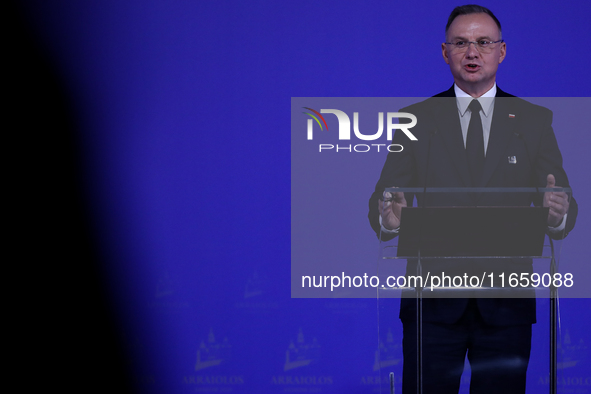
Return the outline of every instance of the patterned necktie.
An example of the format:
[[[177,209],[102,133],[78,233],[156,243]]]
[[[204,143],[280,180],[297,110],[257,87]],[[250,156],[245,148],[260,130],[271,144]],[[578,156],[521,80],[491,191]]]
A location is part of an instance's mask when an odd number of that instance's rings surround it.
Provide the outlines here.
[[[471,111],[471,115],[466,142],[466,150],[468,161],[469,171],[473,187],[479,187],[484,166],[485,155],[484,150],[484,144],[482,123],[480,114],[481,106],[477,99],[473,99],[468,107]]]

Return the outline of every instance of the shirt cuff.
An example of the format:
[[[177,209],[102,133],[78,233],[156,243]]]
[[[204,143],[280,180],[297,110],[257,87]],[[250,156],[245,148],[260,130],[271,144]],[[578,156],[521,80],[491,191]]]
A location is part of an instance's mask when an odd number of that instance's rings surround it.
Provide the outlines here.
[[[395,229],[391,230],[384,227],[382,223],[382,217],[383,216],[379,215],[379,222],[381,229],[381,230],[383,233],[392,234],[398,234],[400,229],[400,227],[398,227]]]
[[[564,231],[568,214],[565,214],[563,218],[561,224],[560,222],[559,226],[555,227],[548,226],[548,230],[552,233],[558,233]],[[380,222],[381,224],[381,219]]]

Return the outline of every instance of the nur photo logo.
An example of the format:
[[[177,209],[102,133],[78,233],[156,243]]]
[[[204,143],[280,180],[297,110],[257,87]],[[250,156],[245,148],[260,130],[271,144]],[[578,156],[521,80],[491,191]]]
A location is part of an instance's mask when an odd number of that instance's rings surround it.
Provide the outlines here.
[[[317,111],[309,107],[302,107],[311,112],[302,112],[310,117],[307,120],[307,140],[314,140],[314,124],[316,123],[322,132],[329,130],[326,120],[322,114],[332,114],[336,116],[338,123],[338,141],[350,141],[352,138],[350,117],[343,111],[336,109],[321,109]],[[409,129],[417,125],[417,119],[412,113],[396,112],[386,112],[386,138],[388,142],[392,140],[394,130],[401,130],[412,141],[418,141]],[[374,143],[372,144],[331,144],[323,143],[319,145],[319,152],[328,151],[333,151],[337,152],[342,151],[365,153],[375,149],[378,153],[383,146],[389,152],[402,152],[403,146],[399,144]],[[372,134],[365,134],[360,131],[359,122],[359,112],[353,112],[353,133],[355,138],[362,141],[375,141],[381,138],[384,133],[384,112],[378,112],[378,131]],[[409,119],[410,123],[394,123],[394,119]]]

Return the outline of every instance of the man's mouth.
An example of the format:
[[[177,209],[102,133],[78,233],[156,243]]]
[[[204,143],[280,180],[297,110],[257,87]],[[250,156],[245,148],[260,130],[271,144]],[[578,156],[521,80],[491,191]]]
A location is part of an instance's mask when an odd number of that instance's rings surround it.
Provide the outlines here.
[[[468,64],[464,66],[466,70],[471,71],[475,71],[479,69],[480,67],[479,65],[475,64]]]

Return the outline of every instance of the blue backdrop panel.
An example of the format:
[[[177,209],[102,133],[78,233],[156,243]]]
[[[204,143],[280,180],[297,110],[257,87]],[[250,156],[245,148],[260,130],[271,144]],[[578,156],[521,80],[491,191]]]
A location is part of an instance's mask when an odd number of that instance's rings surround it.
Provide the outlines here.
[[[129,1],[44,2],[27,0],[22,5],[36,34],[64,83],[74,110],[83,164],[86,201],[101,250],[104,280],[133,371],[134,380],[142,392],[321,393],[366,393],[378,390],[379,378],[376,302],[369,299],[290,299],[290,97],[427,97],[449,88],[453,81],[440,53],[446,19],[456,2],[442,1],[287,2]],[[582,1],[564,4],[506,0],[481,3],[494,11],[503,25],[503,37],[507,42],[507,57],[498,71],[498,86],[514,95],[533,97],[585,97],[591,90],[588,68],[591,56],[587,48],[589,3]],[[590,300],[562,300],[562,351],[567,362],[560,367],[563,387],[581,393],[591,393],[589,342]],[[588,130],[555,130],[581,211],[569,243],[578,246],[565,253],[565,259],[587,259],[586,241],[591,233],[590,221]],[[532,358],[528,390],[535,394],[548,385],[543,358]],[[395,317],[391,319],[391,342],[384,331],[379,340],[396,355],[401,330]],[[547,349],[542,326],[534,338],[536,355]],[[392,356],[388,369],[400,361]],[[365,202],[358,214],[366,215]],[[377,180],[378,172],[366,176]]]

